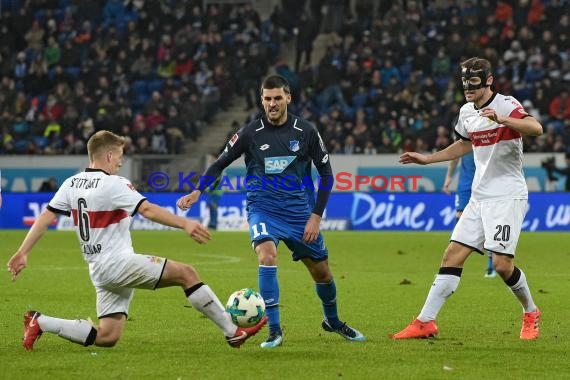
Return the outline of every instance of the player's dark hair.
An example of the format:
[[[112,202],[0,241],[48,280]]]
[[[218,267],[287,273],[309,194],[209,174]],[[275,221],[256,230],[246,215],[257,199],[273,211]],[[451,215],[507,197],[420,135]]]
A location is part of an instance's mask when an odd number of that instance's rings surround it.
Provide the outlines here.
[[[290,87],[288,81],[283,77],[279,75],[270,75],[265,78],[262,83],[261,88],[261,92],[262,94],[264,89],[271,89],[282,88],[286,94],[290,94]]]
[[[103,152],[103,150],[116,148],[117,149],[122,149],[125,144],[125,138],[106,130],[101,130],[92,135],[89,139],[87,143],[87,150],[89,158],[91,162],[93,161],[95,156]]]
[[[486,59],[477,57],[473,57],[464,61],[459,65],[461,66],[459,67],[468,69],[472,71],[478,71],[482,70],[487,72],[490,73],[492,72],[491,67],[491,62]]]

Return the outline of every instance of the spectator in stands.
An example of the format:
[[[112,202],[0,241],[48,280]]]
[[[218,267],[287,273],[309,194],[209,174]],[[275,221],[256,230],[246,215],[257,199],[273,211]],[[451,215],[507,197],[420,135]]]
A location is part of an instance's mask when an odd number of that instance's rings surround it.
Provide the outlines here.
[[[25,35],[25,39],[27,43],[29,49],[33,50],[34,52],[38,53],[42,51],[44,46],[44,40],[45,30],[43,29],[38,21],[34,21],[31,28]]]
[[[313,48],[314,39],[316,38],[317,34],[313,20],[310,17],[304,10],[300,16],[300,18],[294,30],[294,34],[296,35],[296,47],[295,70],[298,73],[301,62],[304,54],[304,64],[311,64],[311,56]]]
[[[60,47],[56,40],[54,36],[50,36],[46,47],[44,50],[44,55],[46,59],[47,67],[51,67],[59,63],[61,56],[61,52]]]
[[[42,182],[38,190],[38,192],[53,192],[57,191],[57,183],[55,177],[50,177]]]
[[[432,74],[436,79],[436,81],[445,81],[446,83],[451,73],[451,62],[450,58],[446,53],[446,49],[442,46],[438,49],[436,57],[432,58],[432,71],[431,69]]]
[[[94,119],[102,105],[114,116],[123,97],[131,111],[131,121],[116,121],[112,128],[133,124],[135,115],[151,116],[152,111],[146,105],[156,89],[166,102],[161,110],[167,126],[171,91],[180,88],[179,115],[190,123],[182,129],[185,136],[197,138],[199,125],[220,109],[227,109],[232,95],[219,98],[218,106],[210,101],[207,113],[200,101],[234,93],[250,93],[249,111],[254,111],[259,91],[256,84],[278,54],[282,40],[290,39],[304,7],[296,7],[299,17],[261,22],[251,5],[217,5],[206,12],[198,5],[188,11],[163,2],[118,3],[104,11],[105,2],[86,0],[74,7],[62,8],[55,1],[53,10],[34,2],[21,2],[19,10],[3,16],[0,28],[0,63],[0,75],[8,77],[12,89],[0,85],[0,103],[9,105],[8,130],[22,106],[28,107],[23,113],[31,128],[31,135],[44,132],[49,120],[39,118],[49,95],[55,95],[64,110],[71,102],[81,117]],[[442,51],[452,63],[473,49],[497,63],[497,90],[512,94],[522,101],[531,100],[544,118],[544,125],[557,124],[553,144],[542,144],[545,149],[560,149],[567,145],[564,124],[568,118],[556,118],[550,114],[550,104],[570,79],[570,67],[563,48],[568,45],[568,2],[534,2],[528,6],[518,5],[515,10],[504,1],[497,4],[466,2],[443,8],[417,1],[399,3],[381,2],[372,6],[373,12],[364,12],[374,1],[354,1],[355,18],[343,7],[345,19],[370,19],[365,22],[357,22],[342,30],[344,40],[334,38],[323,61],[315,66],[299,64],[299,70],[295,70],[299,103],[291,106],[316,121],[333,107],[339,107],[349,125],[357,129],[356,110],[362,106],[368,115],[367,126],[379,151],[389,118],[418,121],[417,108],[429,107],[433,125],[441,124],[433,117],[451,119],[455,102],[461,102],[462,95],[450,74],[434,76],[430,52]],[[308,6],[312,13],[312,24],[318,32],[323,0],[310,0]],[[197,117],[183,108],[193,92],[199,101],[189,108],[202,108]],[[172,75],[167,62],[156,60],[168,51],[175,64]],[[84,141],[87,129],[76,126],[75,136]],[[201,62],[205,62],[204,71],[210,74],[196,82]],[[396,79],[386,71],[387,61],[400,76]],[[356,132],[343,130],[343,136],[330,136],[342,145],[345,135]],[[136,149],[140,132],[132,128],[132,140]],[[15,100],[17,91],[22,91],[27,103]],[[430,81],[429,76],[436,80],[433,88],[419,87]],[[73,91],[70,95],[60,83],[66,81]],[[13,151],[15,142],[11,140],[2,145]],[[395,146],[401,150],[404,138],[400,136]],[[69,122],[56,121],[67,132]],[[379,103],[385,104],[385,111],[377,112]],[[161,72],[166,81],[156,74],[161,63]],[[39,9],[46,17],[34,17]],[[543,63],[534,71],[536,59]],[[496,57],[500,50],[506,50],[502,57]],[[106,76],[107,86],[100,80]],[[33,148],[42,150],[41,143]],[[528,149],[535,143],[530,139]]]
[[[22,51],[17,54],[16,61],[13,73],[16,79],[16,80],[21,81],[25,79],[28,73],[28,65],[26,61],[26,56],[25,52]]]
[[[251,48],[247,56],[243,55],[240,62],[241,66],[240,68],[243,74],[243,86],[242,90],[246,100],[247,105],[246,110],[251,110],[255,108],[260,108],[260,99],[258,86],[259,80],[267,70],[267,66],[262,56],[260,56],[258,48]]]
[[[558,95],[554,97],[550,103],[549,108],[549,113],[552,119],[552,125],[558,130],[562,129],[564,120],[570,118],[570,99],[569,92],[567,88],[563,88]]]
[[[345,154],[354,154],[361,153],[361,148],[359,147],[355,144],[355,140],[353,136],[354,135],[348,135],[346,136],[342,149],[342,153]]]
[[[25,93],[22,91],[18,91],[13,102],[13,104],[11,108],[11,113],[14,114],[26,114],[30,106],[30,103],[26,97]],[[8,95],[7,98],[8,99],[12,98],[12,96]],[[2,91],[1,87],[0,91]]]

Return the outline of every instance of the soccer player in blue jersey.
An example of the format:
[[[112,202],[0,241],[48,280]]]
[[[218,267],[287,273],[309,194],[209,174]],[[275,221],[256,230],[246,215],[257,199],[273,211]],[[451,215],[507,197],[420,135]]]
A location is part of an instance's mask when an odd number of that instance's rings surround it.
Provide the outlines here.
[[[336,286],[328,261],[328,253],[320,228],[320,222],[333,185],[333,173],[325,146],[315,126],[297,116],[287,112],[287,107],[291,100],[290,86],[282,76],[270,75],[262,83],[261,96],[265,114],[240,130],[230,139],[221,155],[206,171],[202,178],[209,178],[213,181],[202,181],[197,189],[179,199],[177,203],[179,208],[185,210],[197,201],[199,196],[228,165],[244,153],[247,173],[247,206],[249,229],[253,247],[258,257],[259,265],[258,274],[260,292],[265,301],[270,330],[268,339],[260,345],[264,348],[272,348],[280,346],[283,340],[279,312],[279,288],[277,274],[277,246],[281,240],[292,252],[293,260],[303,262],[316,284],[316,292],[322,303],[324,315],[322,327],[325,331],[334,332],[351,341],[365,341],[364,335],[338,318]],[[312,162],[320,174],[320,182],[315,200],[311,177]]]
[[[475,165],[473,153],[471,152],[458,159],[452,160],[449,163],[443,189],[445,193],[449,194],[449,187],[456,168],[459,163],[460,169],[458,183],[455,197],[456,217],[457,221],[461,216],[463,211],[467,205],[471,196],[471,188],[475,172]],[[493,264],[491,252],[487,252],[487,267],[485,271],[485,278],[494,278],[497,274]]]

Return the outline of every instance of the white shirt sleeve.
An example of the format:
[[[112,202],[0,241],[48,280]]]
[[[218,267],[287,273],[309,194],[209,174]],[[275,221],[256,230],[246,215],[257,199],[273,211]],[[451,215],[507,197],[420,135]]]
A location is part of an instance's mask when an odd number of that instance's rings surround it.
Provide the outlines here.
[[[63,215],[70,216],[71,210],[71,202],[69,196],[69,191],[70,187],[69,183],[70,179],[68,178],[59,188],[58,190],[47,206],[50,211]]]
[[[135,214],[139,206],[146,197],[139,193],[128,179],[116,175],[110,196],[111,197],[112,209],[124,209],[132,216]]]
[[[462,139],[466,140],[470,140],[469,135],[462,121],[462,113],[461,110],[455,128],[455,134]]]
[[[503,105],[503,109],[499,111],[503,116],[507,116],[512,117],[517,119],[521,119],[527,117],[529,115],[519,101],[513,97],[508,97],[505,102],[501,103]]]

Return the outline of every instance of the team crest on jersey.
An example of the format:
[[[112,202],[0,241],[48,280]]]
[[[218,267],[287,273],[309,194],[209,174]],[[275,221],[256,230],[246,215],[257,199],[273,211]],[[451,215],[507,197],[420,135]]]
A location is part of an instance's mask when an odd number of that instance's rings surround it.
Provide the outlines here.
[[[298,140],[291,140],[290,143],[290,147],[291,151],[296,152],[300,149],[299,142]]]
[[[230,148],[231,146],[232,148],[237,141],[239,137],[238,134],[234,134],[230,140],[229,141]]]

